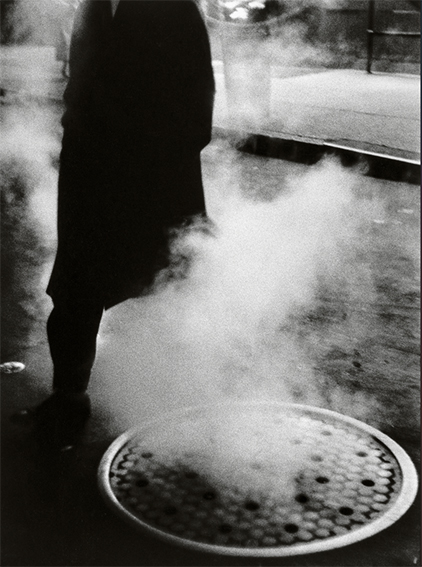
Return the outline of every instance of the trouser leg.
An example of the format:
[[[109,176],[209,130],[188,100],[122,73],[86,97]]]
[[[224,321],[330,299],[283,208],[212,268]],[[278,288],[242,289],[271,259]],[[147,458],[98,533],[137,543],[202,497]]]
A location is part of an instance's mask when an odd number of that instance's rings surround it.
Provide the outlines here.
[[[56,303],[47,322],[47,332],[52,360],[54,366],[53,389],[70,393],[78,393],[86,391],[89,381],[96,354],[96,342],[103,311],[103,305],[94,303],[76,303],[72,305],[63,305]]]

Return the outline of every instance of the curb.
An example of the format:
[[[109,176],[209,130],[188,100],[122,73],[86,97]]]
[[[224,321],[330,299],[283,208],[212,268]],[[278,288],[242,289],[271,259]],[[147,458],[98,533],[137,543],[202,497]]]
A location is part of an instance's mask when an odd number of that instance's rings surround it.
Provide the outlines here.
[[[398,150],[396,155],[375,151],[375,148],[358,148],[342,140],[341,144],[335,141],[316,139],[279,134],[255,133],[216,126],[212,130],[215,137],[226,139],[238,150],[250,154],[300,163],[308,165],[313,165],[325,155],[334,155],[340,158],[342,165],[349,167],[359,165],[367,175],[375,178],[421,185],[421,168],[420,161],[414,156]]]
[[[360,165],[366,175],[376,178],[419,185],[421,184],[421,168],[420,161],[417,156],[398,150],[395,154],[379,152],[372,148],[356,148],[346,140],[338,141],[304,137],[275,133],[256,133],[217,126],[213,126],[213,137],[226,139],[238,150],[246,153],[311,165],[318,161],[325,155],[335,155],[340,158],[342,165],[348,167]],[[32,101],[40,103],[47,102],[60,104],[62,100],[62,93],[37,93],[0,87],[1,104],[5,104],[8,96],[17,100]]]

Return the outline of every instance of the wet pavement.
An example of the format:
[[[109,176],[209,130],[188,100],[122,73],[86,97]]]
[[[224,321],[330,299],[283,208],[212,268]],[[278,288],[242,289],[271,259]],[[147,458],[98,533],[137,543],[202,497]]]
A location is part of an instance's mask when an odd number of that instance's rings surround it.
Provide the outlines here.
[[[21,144],[9,156],[3,153],[2,204],[2,362],[17,360],[27,365],[22,373],[1,375],[2,411],[2,565],[80,565],[145,565],[218,565],[396,567],[420,564],[420,510],[418,497],[407,513],[391,527],[366,540],[341,549],[298,557],[258,559],[205,554],[171,546],[134,530],[119,519],[103,502],[97,487],[97,470],[101,457],[113,439],[124,430],[111,424],[102,404],[101,387],[101,362],[95,369],[90,390],[93,406],[93,415],[82,443],[75,449],[53,458],[40,454],[29,429],[9,420],[15,411],[41,401],[50,390],[51,366],[44,328],[51,305],[44,292],[56,245],[54,227],[58,146],[39,137],[38,116],[52,139],[59,143],[61,131],[57,126],[61,106],[50,101],[28,112],[26,104],[10,101],[0,109],[3,125],[6,111],[13,108],[17,116],[24,116],[26,138],[37,143]],[[419,187],[407,183],[379,180],[358,173],[360,195],[383,204],[381,213],[375,216],[361,237],[360,262],[366,265],[374,283],[373,292],[368,295],[364,283],[351,294],[322,293],[316,306],[292,322],[313,367],[324,406],[358,418],[363,400],[374,400],[374,415],[363,414],[362,419],[374,423],[406,450],[418,468],[420,460],[419,412],[420,290],[419,274],[420,208]],[[309,170],[311,166],[231,151],[225,141],[216,138],[203,153],[204,180],[209,204],[216,207],[226,188],[215,191],[216,170],[226,170],[227,194],[231,184],[238,184],[242,192],[249,197],[269,199],[277,195],[287,175],[298,176]],[[161,394],[153,376],[146,378],[143,420],[155,416],[155,408],[146,395],[150,391],[152,400]],[[42,148],[47,160],[30,151],[33,145]],[[344,402],[337,396],[340,390],[348,391]],[[115,328],[116,341],[121,330]]]

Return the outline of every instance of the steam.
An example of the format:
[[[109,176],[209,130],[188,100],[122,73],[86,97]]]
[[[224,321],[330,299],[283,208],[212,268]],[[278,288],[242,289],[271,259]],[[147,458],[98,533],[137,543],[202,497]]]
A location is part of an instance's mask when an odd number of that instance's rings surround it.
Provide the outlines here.
[[[373,219],[384,222],[385,212],[378,201],[360,192],[361,175],[327,158],[306,173],[281,179],[278,187],[260,187],[246,193],[241,185],[242,173],[236,153],[215,143],[207,151],[213,162],[206,180],[207,208],[212,222],[200,220],[173,233],[170,268],[160,273],[150,294],[121,304],[105,314],[98,343],[98,354],[90,389],[97,412],[104,412],[108,430],[116,432],[185,407],[256,401],[296,402],[333,409],[376,425],[385,411],[374,397],[352,388],[338,377],[327,376],[320,362],[334,349],[347,353],[370,334],[371,318],[362,318],[354,306],[370,306],[377,299],[367,253]],[[54,113],[37,106],[5,108],[0,151],[2,192],[3,290],[10,301],[2,317],[3,334],[10,337],[11,349],[21,340],[26,347],[32,336],[45,341],[44,329],[24,327],[22,315],[44,327],[51,301],[44,295],[56,241],[56,209],[57,171],[53,164],[59,153],[58,120]],[[297,446],[292,452],[290,430],[262,424],[262,417],[235,411],[232,406],[216,420],[165,425],[150,448],[163,456],[165,465],[179,462],[201,472],[215,487],[239,486],[267,495],[275,491],[278,498],[293,499],[295,492],[295,478],[309,460],[309,448]],[[276,65],[332,64],[333,54],[309,39],[309,25],[299,21],[288,23],[278,32],[270,27],[268,37],[224,37],[226,87],[234,103],[231,118],[263,125],[270,110],[271,76]],[[15,16],[15,37],[31,42],[56,42],[51,23],[54,18],[64,34],[69,32],[71,13],[58,15],[56,2],[20,0]],[[22,84],[35,82],[27,67],[23,69]],[[418,259],[418,250],[412,249],[405,253]],[[264,426],[265,436],[254,435]]]
[[[2,131],[2,142],[0,148],[0,171],[2,214],[2,294],[7,301],[3,301],[2,318],[2,358],[12,356],[15,350],[31,344],[35,338],[43,340],[44,318],[51,303],[44,292],[51,267],[56,240],[56,212],[57,172],[53,164],[59,150],[59,141],[54,132],[55,117],[53,113],[36,106],[18,106],[14,108],[4,106],[3,110]]]
[[[93,383],[93,392],[101,396],[112,427],[124,428],[166,415],[171,410],[194,406],[215,406],[215,419],[161,427],[160,433],[148,447],[168,465],[182,463],[207,478],[213,487],[243,486],[258,493],[275,492],[286,501],[294,497],[295,479],[309,458],[310,447],[291,450],[290,431],[269,425],[260,439],[253,437],[263,424],[250,411],[246,416],[232,406],[222,411],[220,403],[268,401],[293,402],[334,409],[375,423],[379,409],[376,400],[352,392],[345,387],[334,383],[325,391],[317,369],[317,361],[327,347],[342,341],[362,339],[366,331],[358,322],[337,320],[324,329],[323,335],[304,332],[305,320],[330,298],[337,307],[356,302],[358,294],[370,300],[373,293],[371,273],[359,256],[365,246],[365,224],[382,213],[377,202],[359,198],[359,175],[342,167],[334,160],[327,159],[300,176],[287,176],[276,196],[264,199],[245,194],[235,185],[224,198],[220,189],[230,176],[222,164],[220,180],[218,167],[210,186],[212,223],[201,221],[174,232],[172,246],[172,266],[158,275],[155,288],[149,295],[120,305],[106,313],[102,326],[98,358]],[[263,455],[266,466],[253,468]]]
[[[317,308],[322,296],[333,296],[340,302],[352,302],[358,293],[370,297],[373,292],[369,269],[358,258],[361,245],[357,235],[367,217],[378,213],[376,204],[360,202],[355,193],[359,177],[328,159],[300,177],[288,178],[276,199],[261,202],[234,192],[216,208],[211,228],[200,222],[176,233],[172,246],[174,265],[158,276],[155,291],[148,296],[121,305],[107,313],[101,333],[100,350],[96,371],[113,417],[120,425],[127,426],[178,407],[235,400],[276,399],[283,402],[297,401],[315,405],[328,405],[314,372],[315,352],[324,347],[303,340],[302,319]],[[373,411],[376,404],[368,400],[360,406],[361,415]],[[342,331],[363,332],[348,321]],[[179,267],[185,265],[189,257],[189,269],[185,272]]]
[[[337,45],[334,49],[331,44],[319,37],[322,14],[322,8],[333,7],[337,2],[311,1],[299,2],[279,2],[278,16],[254,23],[235,24],[228,22],[217,24],[224,66],[224,75],[225,91],[228,108],[228,121],[233,129],[242,129],[255,128],[257,132],[267,129],[272,130],[274,125],[269,120],[272,110],[272,88],[274,88],[274,79],[302,74],[300,68],[314,68],[317,72],[319,67],[335,67],[338,63],[340,51]],[[225,5],[233,4],[232,16],[239,13],[238,21],[248,14],[247,5],[253,8],[254,4],[234,2]],[[277,108],[275,112],[280,120],[281,108]]]
[[[286,421],[271,414],[267,415],[261,410],[248,408],[247,412],[240,406],[217,407],[211,415],[208,411],[202,419],[190,419],[185,416],[176,423],[155,426],[153,435],[146,440],[144,435],[138,442],[147,446],[154,456],[156,462],[166,467],[178,467],[190,471],[200,471],[211,487],[234,497],[233,488],[241,487],[249,492],[249,497],[253,497],[260,501],[262,497],[276,497],[278,502],[288,503],[296,494],[294,476],[299,473],[314,452],[314,448],[304,445],[297,444],[292,452],[292,432]]]
[[[205,176],[208,209],[212,222],[200,221],[175,231],[172,240],[172,266],[158,275],[154,289],[148,295],[124,303],[106,313],[101,330],[97,360],[90,389],[98,410],[104,412],[109,430],[114,432],[184,407],[264,400],[301,403],[329,408],[375,424],[386,411],[372,396],[350,387],[345,380],[324,375],[319,362],[334,348],[348,352],[373,332],[373,318],[361,318],[358,307],[370,307],[376,300],[368,251],[374,220],[385,224],[388,213],[363,185],[362,175],[328,158],[303,173],[280,176],[279,185],[243,190],[242,157],[216,141],[207,150],[209,174]],[[55,240],[55,203],[57,172],[51,163],[59,150],[54,116],[37,107],[7,112],[4,122],[5,143],[1,150],[3,209],[10,233],[7,247],[19,245],[25,254],[13,266],[10,288],[17,294],[13,299],[35,318],[47,314],[44,277],[49,275]],[[263,442],[250,437],[258,424],[229,410],[223,420],[188,430],[172,429],[159,441],[169,462],[180,459],[181,453],[191,452],[189,464],[216,485],[242,485],[264,493],[274,489],[286,499],[293,497],[294,479],[309,457],[305,450],[289,451],[289,432],[267,430],[265,437],[267,464],[271,459],[280,476],[270,468],[255,469]],[[270,454],[276,435],[281,454]],[[19,317],[12,313],[11,330]],[[400,224],[395,233],[400,247]],[[413,246],[403,253],[416,255]],[[312,325],[313,320],[324,321],[323,325]],[[261,170],[257,179],[266,178]]]
[[[13,188],[20,184],[25,199],[31,212],[31,222],[35,223],[39,235],[45,244],[54,240],[56,235],[55,214],[55,203],[51,200],[51,195],[56,193],[57,183],[57,170],[53,164],[60,150],[60,141],[55,132],[56,128],[55,123],[57,117],[53,113],[35,105],[12,108],[7,108],[2,126],[2,143],[0,147],[0,156],[2,167],[2,187],[6,202],[11,203],[18,196],[13,193]]]
[[[13,10],[8,13],[9,21],[7,22],[11,33],[10,40],[19,44],[40,45],[55,45],[61,38],[61,34],[69,35],[72,25],[73,16],[76,9],[81,0],[38,0],[35,2],[32,0],[16,0],[13,6]]]
[[[163,293],[182,296],[184,304],[181,328],[189,339],[212,340],[212,336],[218,336],[222,345],[236,341],[252,346],[257,336],[273,334],[281,326],[285,325],[290,315],[300,309],[306,309],[313,301],[318,282],[323,279],[329,283],[339,275],[341,252],[349,253],[345,245],[353,233],[353,217],[348,216],[352,198],[350,190],[350,177],[331,164],[298,182],[291,181],[283,197],[272,202],[258,203],[233,196],[218,219],[215,237],[194,228],[176,240],[173,247],[175,257],[191,253],[194,257],[194,264],[190,272],[188,282],[184,280]]]

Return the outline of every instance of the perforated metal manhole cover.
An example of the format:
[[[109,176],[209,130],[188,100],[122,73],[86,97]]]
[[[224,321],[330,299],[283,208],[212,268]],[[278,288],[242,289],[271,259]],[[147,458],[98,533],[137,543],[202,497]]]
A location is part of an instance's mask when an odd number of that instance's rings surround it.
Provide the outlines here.
[[[368,537],[390,526],[409,508],[416,495],[418,481],[414,466],[404,450],[387,436],[361,422],[327,410],[299,405],[271,403],[248,403],[195,408],[175,413],[142,427],[129,430],[114,442],[103,457],[99,471],[100,490],[115,511],[134,525],[175,544],[222,554],[252,556],[282,556],[317,552],[350,544]]]

